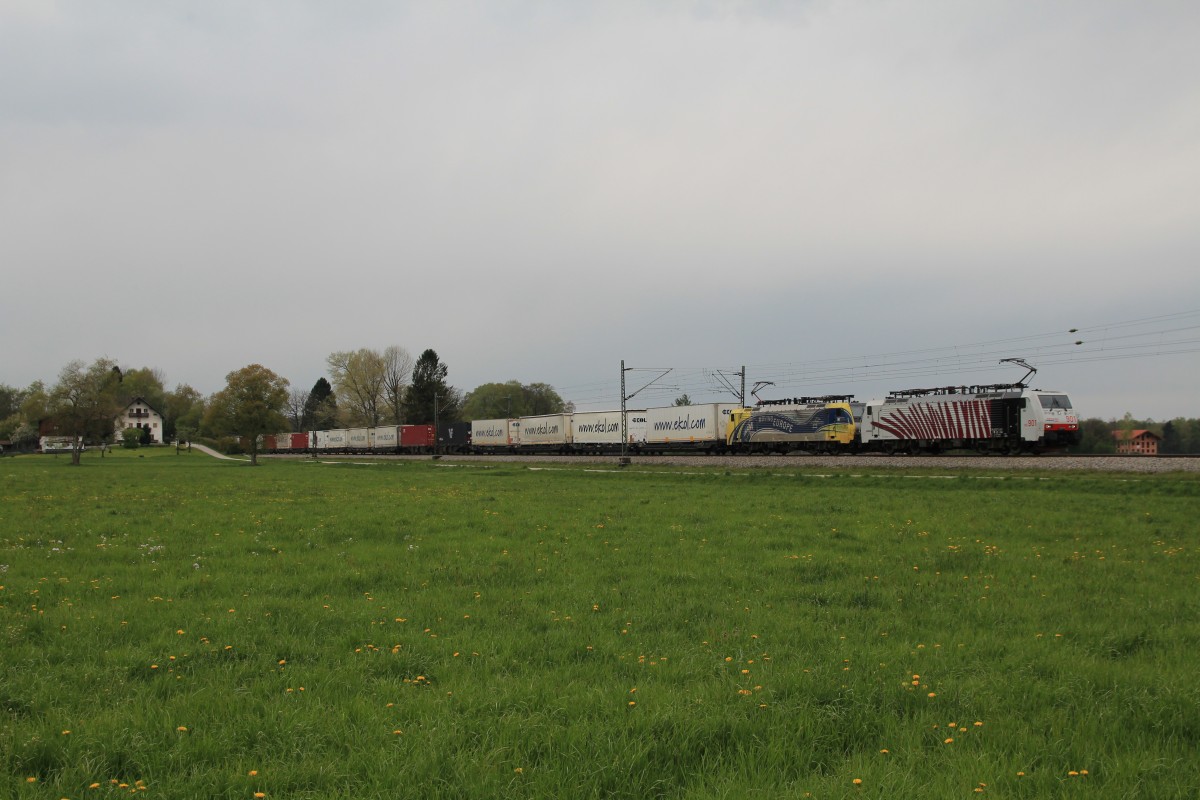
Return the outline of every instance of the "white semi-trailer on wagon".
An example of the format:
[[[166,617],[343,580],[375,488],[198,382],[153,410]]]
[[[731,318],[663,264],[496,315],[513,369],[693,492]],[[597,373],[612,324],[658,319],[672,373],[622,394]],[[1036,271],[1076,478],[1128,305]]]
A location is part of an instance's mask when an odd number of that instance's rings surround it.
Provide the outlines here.
[[[730,403],[709,403],[695,405],[654,408],[646,409],[646,435],[644,448],[651,451],[658,451],[682,449],[690,450],[723,451],[726,446],[726,436],[731,413],[740,406]]]
[[[471,445],[473,450],[492,451],[510,450],[520,445],[520,440],[521,419],[501,419],[475,420],[470,423],[471,429]]]

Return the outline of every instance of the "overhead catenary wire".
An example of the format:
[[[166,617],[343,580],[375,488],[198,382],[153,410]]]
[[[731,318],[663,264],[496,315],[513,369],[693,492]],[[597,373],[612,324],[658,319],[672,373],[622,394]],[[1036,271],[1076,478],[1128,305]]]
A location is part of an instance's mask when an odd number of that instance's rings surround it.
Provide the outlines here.
[[[894,383],[944,376],[965,381],[964,374],[995,375],[1011,371],[1011,366],[998,364],[1000,358],[1020,356],[1041,365],[1084,364],[1186,355],[1200,352],[1200,338],[1193,334],[1200,329],[1200,309],[1195,309],[1019,336],[882,353],[826,357],[809,361],[747,364],[745,368],[748,376],[772,381],[781,395],[802,394],[829,389],[842,390],[865,384]],[[702,402],[728,398],[729,388],[714,377],[721,372],[736,372],[735,367],[671,367],[671,387],[649,387],[637,399],[647,406],[673,403],[682,393]],[[619,405],[619,390],[601,380],[562,389],[578,408]]]

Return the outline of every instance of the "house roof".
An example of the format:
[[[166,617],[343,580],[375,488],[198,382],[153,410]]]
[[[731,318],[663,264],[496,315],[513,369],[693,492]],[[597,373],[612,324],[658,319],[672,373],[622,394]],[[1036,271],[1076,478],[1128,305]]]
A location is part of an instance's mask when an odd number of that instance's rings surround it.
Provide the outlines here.
[[[1114,438],[1120,440],[1129,440],[1149,437],[1161,441],[1161,437],[1152,431],[1144,429],[1137,429],[1129,431],[1121,430],[1116,430],[1112,432]]]
[[[142,397],[140,396],[134,396],[127,401],[124,407],[127,411],[129,407],[136,404],[145,406],[156,413],[162,416],[161,412]]]

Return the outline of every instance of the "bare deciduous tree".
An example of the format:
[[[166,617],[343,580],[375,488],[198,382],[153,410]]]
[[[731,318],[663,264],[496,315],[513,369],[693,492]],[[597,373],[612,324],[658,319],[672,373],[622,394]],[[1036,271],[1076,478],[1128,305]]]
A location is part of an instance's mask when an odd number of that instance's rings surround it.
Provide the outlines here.
[[[293,387],[289,390],[284,412],[291,425],[292,431],[301,431],[304,419],[309,393],[300,387]]]
[[[384,366],[384,395],[387,408],[391,416],[391,421],[398,425],[404,423],[404,412],[405,392],[410,380],[414,361],[411,355],[404,348],[394,345],[386,348],[382,355]]]

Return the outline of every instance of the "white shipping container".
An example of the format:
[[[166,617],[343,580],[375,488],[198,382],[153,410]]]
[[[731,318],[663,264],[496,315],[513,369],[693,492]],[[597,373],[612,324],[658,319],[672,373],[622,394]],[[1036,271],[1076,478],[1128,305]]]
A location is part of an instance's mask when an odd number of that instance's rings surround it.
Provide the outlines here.
[[[620,445],[622,432],[621,411],[577,412],[571,418],[572,441],[576,445]],[[627,426],[630,443],[645,439],[645,410],[627,410]],[[640,419],[640,425],[634,421]]]
[[[736,404],[711,403],[687,406],[676,406],[646,409],[646,441],[647,445],[697,446],[725,442],[730,413],[737,408]]]
[[[291,449],[291,433],[284,433],[275,435],[275,445],[276,451],[283,451]]]
[[[347,431],[348,445],[352,450],[361,451],[370,450],[372,438],[371,433],[372,429],[366,428],[354,428]]]
[[[372,449],[379,451],[392,451],[398,449],[400,442],[399,426],[382,426],[372,429]]]
[[[571,415],[556,414],[520,418],[520,442],[523,447],[552,446],[560,446],[570,444],[572,428],[571,421]]]
[[[315,446],[316,450],[345,450],[348,446],[348,430],[342,429],[336,429],[334,430],[318,431],[314,432]]]
[[[472,445],[476,447],[508,447],[519,442],[519,437],[514,441],[514,434],[519,435],[520,420],[497,419],[477,420],[471,422],[472,440]]]

